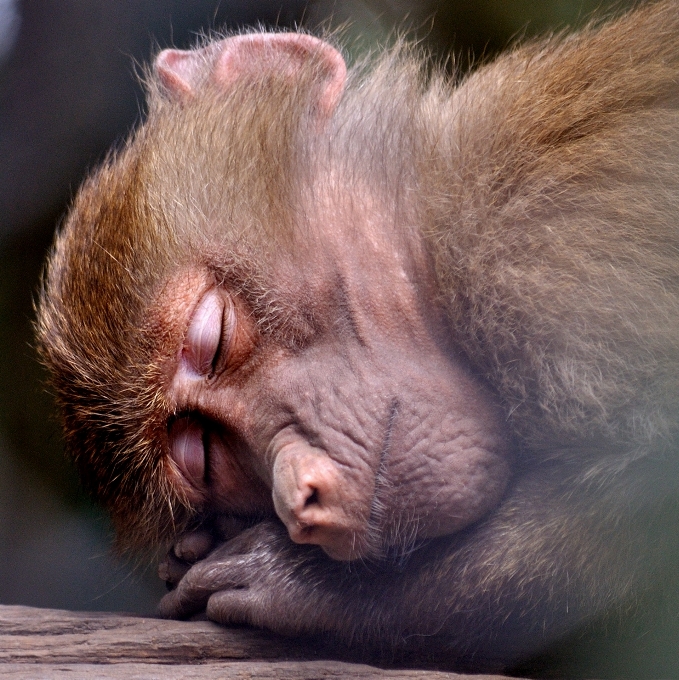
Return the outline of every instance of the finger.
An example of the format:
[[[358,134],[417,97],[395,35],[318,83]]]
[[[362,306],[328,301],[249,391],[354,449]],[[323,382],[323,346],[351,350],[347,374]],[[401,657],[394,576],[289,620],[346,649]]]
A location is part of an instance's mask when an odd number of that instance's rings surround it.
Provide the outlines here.
[[[245,588],[218,591],[209,598],[206,607],[207,618],[215,622],[225,625],[256,624],[254,603],[251,591]]]
[[[185,618],[205,609],[209,597],[217,591],[243,587],[242,583],[236,579],[231,563],[212,560],[208,559],[193,566],[179,582],[175,589],[162,598],[158,610],[160,616],[167,618]]]
[[[169,586],[173,587],[182,579],[189,569],[191,565],[178,559],[171,550],[162,561],[158,564],[158,576]]]
[[[173,548],[175,556],[180,560],[192,564],[205,557],[212,549],[214,545],[214,539],[210,531],[203,529],[199,529],[180,536]]]
[[[190,591],[182,587],[183,581],[180,581],[176,588],[163,597],[158,605],[158,615],[162,618],[167,618],[180,619],[187,618],[202,611],[204,609],[210,594],[206,591],[202,597],[193,589]]]

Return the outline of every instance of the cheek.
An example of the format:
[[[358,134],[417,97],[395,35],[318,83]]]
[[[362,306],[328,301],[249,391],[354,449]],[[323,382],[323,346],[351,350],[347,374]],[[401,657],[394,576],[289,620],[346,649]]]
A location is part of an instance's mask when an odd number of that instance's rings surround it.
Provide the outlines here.
[[[398,492],[390,495],[389,502],[397,519],[414,511],[420,522],[419,535],[432,536],[454,533],[477,521],[499,504],[512,475],[512,456],[505,432],[491,403],[475,394],[474,389],[467,389],[460,395],[449,394],[438,403],[436,398],[419,399],[411,405],[410,413],[403,413],[401,422],[395,427],[392,454],[389,463],[390,481]]]
[[[270,489],[255,472],[252,463],[252,453],[237,446],[229,446],[215,436],[209,443],[209,468],[207,477],[209,501],[210,508],[216,511],[242,515],[255,514],[273,514],[273,503]]]

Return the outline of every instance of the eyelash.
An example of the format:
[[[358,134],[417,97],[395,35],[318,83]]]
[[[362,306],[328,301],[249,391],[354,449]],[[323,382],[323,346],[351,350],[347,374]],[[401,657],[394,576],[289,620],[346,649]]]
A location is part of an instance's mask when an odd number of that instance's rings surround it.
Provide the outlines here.
[[[233,345],[236,332],[237,320],[233,303],[230,299],[227,299],[223,307],[220,324],[220,338],[211,365],[210,371],[205,378],[210,381],[214,380],[216,376],[228,369],[228,361]]]
[[[223,306],[220,322],[220,336],[215,353],[212,360],[210,370],[207,376],[206,375],[207,380],[213,380],[216,374],[219,360],[223,353],[223,349],[225,341],[224,335],[225,333],[224,326],[225,328],[225,317],[228,302]]]

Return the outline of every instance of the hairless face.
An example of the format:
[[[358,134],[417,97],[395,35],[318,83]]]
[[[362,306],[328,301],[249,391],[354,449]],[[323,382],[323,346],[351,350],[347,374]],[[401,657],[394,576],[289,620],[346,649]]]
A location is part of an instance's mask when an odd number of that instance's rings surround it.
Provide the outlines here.
[[[173,359],[168,364],[166,394],[171,407],[168,444],[177,480],[197,507],[240,514],[271,512],[272,505],[294,542],[319,544],[332,558],[345,560],[378,555],[397,542],[452,533],[479,519],[500,501],[509,477],[508,449],[498,410],[488,393],[450,352],[441,315],[434,313],[425,296],[434,286],[422,252],[412,253],[388,238],[379,214],[358,216],[340,206],[322,216],[309,209],[305,239],[293,238],[293,252],[279,253],[266,274],[270,305],[285,309],[286,333],[261,333],[249,302],[234,280],[216,279],[214,273],[194,269],[177,273],[162,294],[177,317]]]

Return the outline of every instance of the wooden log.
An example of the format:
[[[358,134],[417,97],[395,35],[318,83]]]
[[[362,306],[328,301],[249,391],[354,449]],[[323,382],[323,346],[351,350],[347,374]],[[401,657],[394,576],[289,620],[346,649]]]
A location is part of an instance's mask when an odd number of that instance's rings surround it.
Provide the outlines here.
[[[90,680],[94,678],[137,680],[250,680],[254,678],[268,680],[489,680],[508,680],[497,676],[467,676],[435,671],[409,670],[385,670],[365,665],[328,661],[286,662],[231,662],[197,665],[169,665],[134,663],[124,663],[104,665],[96,664],[15,664],[0,665],[0,673],[5,680]]]
[[[462,680],[473,677],[431,670],[387,669],[333,659],[323,648],[250,628],[222,627],[207,621],[181,622],[110,613],[87,613],[0,605],[0,677],[15,680],[24,679],[77,680],[95,678],[142,680],[178,678],[182,680],[221,680],[261,678],[275,680],[319,680],[345,678],[352,680]],[[498,680],[499,676],[473,676],[474,680]]]
[[[0,663],[25,662],[66,664],[92,662],[99,663],[137,662],[156,663],[193,663],[207,660],[284,659],[317,658],[313,649],[279,636],[249,628],[228,628],[206,621],[187,622],[166,620],[108,613],[91,613],[64,611],[18,606],[0,606]]]

